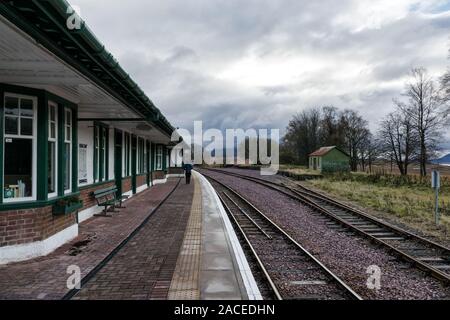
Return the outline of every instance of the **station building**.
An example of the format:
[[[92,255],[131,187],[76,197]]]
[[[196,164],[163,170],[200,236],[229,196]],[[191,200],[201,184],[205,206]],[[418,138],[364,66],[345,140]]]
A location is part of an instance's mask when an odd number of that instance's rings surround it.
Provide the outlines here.
[[[45,254],[78,236],[78,224],[101,211],[92,195],[94,191],[116,185],[119,194],[133,195],[155,184],[165,182],[169,174],[180,174],[179,168],[170,168],[170,139],[174,128],[83,22],[80,29],[71,30],[67,27],[68,5],[67,1],[1,1],[0,9],[0,189],[0,261],[18,261]]]

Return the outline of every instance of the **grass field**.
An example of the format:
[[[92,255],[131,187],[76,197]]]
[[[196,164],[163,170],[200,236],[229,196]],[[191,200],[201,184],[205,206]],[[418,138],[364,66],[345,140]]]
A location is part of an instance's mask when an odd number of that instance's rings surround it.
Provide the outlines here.
[[[420,181],[417,177],[413,176],[406,180],[403,180],[398,177],[390,176],[380,176],[376,178],[372,176],[363,174],[349,174],[345,175],[326,176],[322,179],[312,180],[305,182],[307,186],[322,190],[342,200],[347,200],[360,206],[372,209],[371,213],[383,218],[417,229],[428,235],[434,236],[447,243],[450,243],[450,179],[444,178],[443,185],[440,194],[441,225],[437,228],[434,222],[434,192],[431,188],[428,180]]]
[[[281,164],[280,166],[280,170],[282,171],[286,171],[291,172],[295,174],[302,175],[320,175],[320,172],[316,170],[309,169],[305,166],[295,165],[291,165]]]

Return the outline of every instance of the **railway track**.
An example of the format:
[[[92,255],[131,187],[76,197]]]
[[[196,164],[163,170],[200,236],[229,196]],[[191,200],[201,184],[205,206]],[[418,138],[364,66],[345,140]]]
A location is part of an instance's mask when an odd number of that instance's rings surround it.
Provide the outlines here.
[[[234,190],[218,181],[212,177],[205,175],[213,184],[227,212],[241,236],[245,241],[245,247],[249,248],[250,253],[255,259],[274,295],[277,299],[318,299],[361,300],[362,298],[289,235],[244,197]]]
[[[263,179],[221,170],[213,169],[206,169],[216,172],[227,175],[233,176],[254,182],[280,192],[300,202],[309,206],[321,214],[325,215],[328,219],[327,224],[332,228],[337,226],[341,226],[346,230],[350,230],[369,239],[375,243],[382,245],[402,258],[441,281],[448,285],[450,282],[450,249],[444,246],[380,220],[366,213],[356,209],[329,197],[302,186],[298,185],[294,188],[285,184],[277,183]]]

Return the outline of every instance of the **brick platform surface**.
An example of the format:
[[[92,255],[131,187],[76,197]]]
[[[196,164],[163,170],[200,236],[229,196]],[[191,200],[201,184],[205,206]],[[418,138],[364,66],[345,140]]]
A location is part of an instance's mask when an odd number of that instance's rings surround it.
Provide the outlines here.
[[[182,244],[190,214],[194,188],[193,184],[187,185],[182,182],[172,195],[168,199],[153,215],[148,222],[81,290],[73,299],[103,299],[134,299],[138,300],[155,299],[167,299],[169,290]]]
[[[169,179],[167,183],[154,186],[142,192],[125,202],[126,208],[122,209],[111,218],[103,217],[95,217],[79,225],[80,235],[74,240],[67,244],[62,246],[49,255],[24,262],[0,265],[0,299],[61,299],[68,291],[66,283],[68,278],[67,267],[71,265],[76,265],[80,267],[82,276],[86,275],[132,232],[133,232],[174,187],[179,179]],[[159,279],[165,278],[169,284],[173,274],[164,266],[171,263],[175,265],[178,253],[174,251],[178,243],[182,241],[182,226],[188,216],[185,211],[189,212],[193,189],[183,183],[179,187],[183,192],[174,192],[174,200],[170,200],[163,213],[149,219],[147,238],[143,236],[134,238],[128,245],[128,249],[118,255],[117,259],[125,259],[123,266],[129,267],[130,275],[140,276],[145,271],[134,269],[140,266],[137,256],[146,259],[141,263],[148,263],[153,272],[159,272]],[[155,297],[163,297],[168,288],[168,284],[164,281],[155,283],[153,292]],[[116,292],[116,288],[127,286],[131,278],[124,276],[120,285],[111,281],[108,292]],[[155,251],[157,246],[152,241],[159,241],[160,246],[170,244],[172,249],[168,253]],[[169,232],[175,235],[173,240],[168,236]],[[138,254],[143,252],[148,252],[143,256]]]

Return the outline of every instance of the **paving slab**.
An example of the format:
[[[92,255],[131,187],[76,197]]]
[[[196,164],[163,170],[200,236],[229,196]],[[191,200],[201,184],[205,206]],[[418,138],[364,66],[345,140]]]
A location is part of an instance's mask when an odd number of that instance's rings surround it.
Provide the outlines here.
[[[259,291],[239,242],[228,218],[213,188],[206,178],[199,173],[194,171],[194,175],[200,183],[202,194],[202,228],[201,251],[201,262],[199,279],[200,281],[200,298],[206,300],[233,300],[262,299],[261,295]]]

